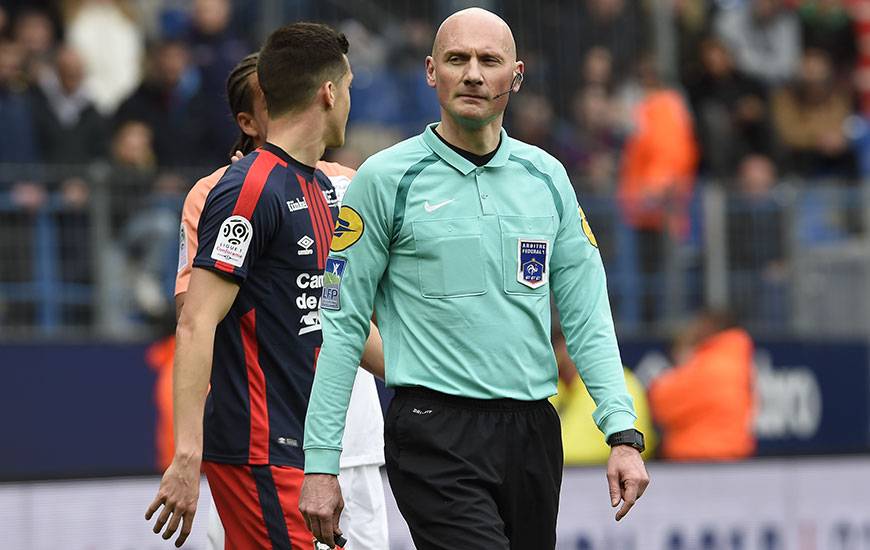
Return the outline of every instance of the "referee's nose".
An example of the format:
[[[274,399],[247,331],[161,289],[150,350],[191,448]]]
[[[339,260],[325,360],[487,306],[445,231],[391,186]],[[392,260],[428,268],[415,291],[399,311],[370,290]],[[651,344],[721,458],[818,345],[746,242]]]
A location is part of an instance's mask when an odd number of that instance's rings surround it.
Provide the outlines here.
[[[467,69],[463,77],[463,85],[470,87],[477,87],[483,85],[483,78],[480,69],[480,65],[476,57],[472,57],[467,65]]]

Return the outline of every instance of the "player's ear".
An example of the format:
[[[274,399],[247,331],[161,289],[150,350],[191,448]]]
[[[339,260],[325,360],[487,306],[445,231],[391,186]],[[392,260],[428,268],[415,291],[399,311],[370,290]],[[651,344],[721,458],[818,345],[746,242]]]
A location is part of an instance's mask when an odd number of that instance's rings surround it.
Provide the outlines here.
[[[321,93],[323,97],[324,103],[327,109],[330,110],[335,107],[337,89],[335,84],[331,81],[325,81],[321,87]]]
[[[236,115],[236,120],[237,124],[244,134],[252,138],[257,138],[259,134],[259,129],[253,116],[246,112],[241,112]]]
[[[427,84],[429,87],[436,88],[435,64],[432,56],[427,56],[425,61],[426,77]]]

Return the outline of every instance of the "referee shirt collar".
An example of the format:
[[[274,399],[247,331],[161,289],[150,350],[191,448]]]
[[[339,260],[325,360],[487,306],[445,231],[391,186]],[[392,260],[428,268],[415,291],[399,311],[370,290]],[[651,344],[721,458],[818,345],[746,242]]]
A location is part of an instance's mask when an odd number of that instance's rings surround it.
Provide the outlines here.
[[[439,123],[433,123],[428,125],[422,136],[425,143],[437,156],[464,175],[472,173],[477,167],[477,166],[453,150],[443,142],[439,138],[435,133],[435,128]],[[483,168],[504,166],[508,161],[510,154],[509,141],[508,136],[504,128],[500,129],[501,136],[499,148],[495,155]]]

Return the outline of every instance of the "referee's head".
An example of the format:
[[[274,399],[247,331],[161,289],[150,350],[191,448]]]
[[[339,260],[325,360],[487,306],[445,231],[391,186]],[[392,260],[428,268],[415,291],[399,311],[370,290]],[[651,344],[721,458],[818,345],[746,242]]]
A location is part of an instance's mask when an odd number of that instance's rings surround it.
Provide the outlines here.
[[[436,88],[443,115],[447,115],[465,126],[485,125],[502,116],[507,105],[509,94],[518,91],[523,79],[524,63],[517,60],[516,47],[512,31],[505,21],[495,14],[480,8],[469,8],[455,13],[447,18],[439,28],[434,41],[432,53],[426,60],[427,81],[430,86]]]

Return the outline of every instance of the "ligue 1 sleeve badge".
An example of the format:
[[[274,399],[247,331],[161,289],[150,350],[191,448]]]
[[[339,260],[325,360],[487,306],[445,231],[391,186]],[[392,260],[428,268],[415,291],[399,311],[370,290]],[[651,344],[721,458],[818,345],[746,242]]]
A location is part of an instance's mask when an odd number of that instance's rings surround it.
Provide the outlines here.
[[[582,229],[585,235],[589,241],[594,247],[598,248],[598,244],[596,239],[593,233],[590,225],[584,212],[580,206],[578,206],[581,221]]]
[[[543,240],[526,240],[520,239],[518,242],[518,262],[517,281],[521,284],[534,289],[547,284],[549,271],[548,267],[549,259],[549,241]]]

